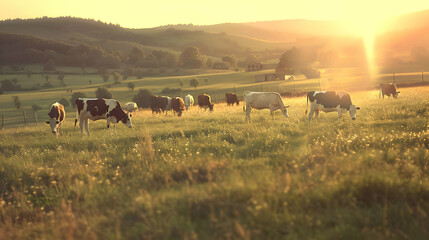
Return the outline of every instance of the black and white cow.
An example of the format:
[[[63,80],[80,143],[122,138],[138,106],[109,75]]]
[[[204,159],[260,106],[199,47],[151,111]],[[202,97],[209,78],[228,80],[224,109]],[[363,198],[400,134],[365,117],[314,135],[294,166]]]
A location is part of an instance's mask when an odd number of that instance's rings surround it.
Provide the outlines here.
[[[107,128],[110,128],[110,123],[116,124],[121,120],[127,127],[132,128],[131,115],[124,112],[120,105],[118,101],[114,99],[86,98],[78,98],[75,102],[77,109],[77,117],[75,120],[75,127],[79,118],[79,124],[82,134],[83,132],[83,125],[90,136],[89,127],[89,119],[95,121],[101,119],[107,119]]]
[[[342,113],[349,111],[352,119],[355,120],[356,118],[356,111],[360,109],[360,108],[353,105],[350,96],[347,92],[341,91],[311,91],[313,92],[308,92],[307,97],[307,106],[306,115],[308,108],[308,102],[310,99],[310,112],[308,118],[309,122],[315,112],[317,117],[320,111],[329,112],[337,112],[340,123],[341,121]]]

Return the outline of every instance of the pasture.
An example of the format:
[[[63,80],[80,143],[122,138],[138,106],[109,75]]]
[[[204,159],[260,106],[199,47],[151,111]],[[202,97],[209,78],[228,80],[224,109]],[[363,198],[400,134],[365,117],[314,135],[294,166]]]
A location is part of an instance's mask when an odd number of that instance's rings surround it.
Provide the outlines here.
[[[362,108],[353,122],[347,113],[339,125],[336,113],[321,113],[320,119],[307,122],[305,97],[284,99],[285,104],[293,106],[289,109],[290,118],[284,118],[278,111],[273,121],[268,110],[252,110],[251,121],[246,122],[241,103],[239,107],[227,107],[225,103],[215,104],[213,113],[199,111],[196,106],[181,117],[160,115],[152,116],[149,111],[140,111],[133,115],[133,129],[128,129],[120,122],[114,130],[106,130],[104,120],[90,123],[91,136],[83,135],[73,124],[74,111],[68,110],[63,136],[54,137],[46,125],[0,130],[0,239],[425,239],[429,238],[429,147],[428,114],[418,110],[429,108],[429,87],[402,89],[398,99],[379,99],[377,90],[355,92],[351,94],[353,103]]]

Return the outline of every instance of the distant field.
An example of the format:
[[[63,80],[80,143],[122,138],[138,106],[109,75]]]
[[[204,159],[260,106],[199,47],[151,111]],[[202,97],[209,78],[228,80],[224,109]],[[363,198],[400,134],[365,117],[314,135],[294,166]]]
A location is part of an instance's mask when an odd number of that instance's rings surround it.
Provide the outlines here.
[[[352,92],[352,101],[361,108],[354,122],[347,113],[339,125],[336,113],[324,114],[309,125],[304,114],[306,106],[303,98],[283,99],[290,106],[290,118],[284,118],[278,111],[273,121],[268,110],[252,111],[250,122],[246,122],[242,107],[227,107],[224,103],[216,104],[213,113],[200,111],[195,107],[180,118],[171,114],[152,116],[148,110],[134,114],[132,130],[119,123],[114,131],[105,130],[105,121],[90,122],[91,136],[82,135],[69,118],[66,123],[63,137],[54,137],[46,125],[0,130],[0,239],[233,239],[429,239],[429,147],[428,114],[417,115],[419,109],[429,109],[429,87],[402,89],[398,99],[378,99],[378,91]],[[41,99],[47,93],[37,93]]]
[[[73,75],[66,75],[64,80],[66,87],[61,86],[56,74],[49,74],[50,82],[55,87],[48,89],[29,92],[13,92],[0,95],[0,116],[5,113],[5,128],[23,126],[24,122],[22,110],[17,111],[13,104],[12,96],[19,96],[22,102],[22,108],[26,110],[29,124],[35,124],[35,113],[30,109],[33,104],[41,105],[43,109],[38,112],[38,118],[42,121],[46,118],[49,108],[52,104],[62,98],[70,99],[72,94],[65,89],[84,92],[89,97],[94,97],[96,88],[104,86],[108,86],[114,97],[122,103],[131,101],[140,88],[149,89],[154,94],[161,94],[163,88],[182,89],[177,95],[182,97],[188,93],[196,96],[203,93],[211,95],[214,102],[225,102],[225,92],[236,92],[240,99],[245,91],[273,91],[277,92],[321,90],[344,90],[373,89],[381,82],[393,82],[392,74],[380,74],[374,79],[370,78],[362,68],[345,68],[323,69],[321,79],[307,79],[302,75],[295,75],[295,81],[287,81],[255,82],[255,75],[274,72],[270,70],[254,72],[213,71],[206,73],[199,71],[191,71],[194,75],[162,77],[146,77],[139,79],[132,77],[127,80],[123,80],[118,84],[113,84],[112,75],[107,83],[103,82],[101,76],[97,74],[95,69],[85,69],[86,75],[81,75],[82,68],[58,68],[58,71],[74,73]],[[21,74],[0,74],[0,80],[17,78],[22,87],[29,88],[38,84],[43,85],[46,81],[43,74],[33,74],[29,79],[23,70]],[[396,74],[396,83],[420,82],[422,77],[420,72],[405,72]],[[41,66],[34,65],[25,68],[35,73],[43,71]],[[195,89],[188,84],[193,77],[199,81],[199,86]],[[68,117],[75,117],[74,109],[70,105],[66,109]],[[133,93],[127,87],[128,82],[133,82],[136,86]],[[13,72],[9,67],[3,67],[2,72]],[[412,69],[400,69],[404,71]],[[180,82],[184,83],[181,88]]]

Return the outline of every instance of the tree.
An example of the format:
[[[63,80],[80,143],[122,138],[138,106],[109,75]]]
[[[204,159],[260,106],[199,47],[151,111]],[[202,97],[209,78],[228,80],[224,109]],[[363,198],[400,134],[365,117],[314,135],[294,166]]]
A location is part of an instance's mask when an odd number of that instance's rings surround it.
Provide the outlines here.
[[[14,106],[18,109],[20,109],[22,104],[19,98],[19,96],[12,96],[14,104]]]
[[[135,87],[135,83],[131,82],[130,81],[127,85],[127,87],[131,90],[129,91],[133,91],[133,90]]]
[[[179,86],[182,88],[184,84],[182,80],[182,79],[177,80],[179,81]]]
[[[140,108],[149,108],[150,106],[150,99],[152,95],[152,93],[147,89],[140,89],[138,93],[133,98],[133,102],[135,102],[138,106]]]
[[[186,47],[182,52],[180,56],[180,60],[184,68],[203,68],[206,62],[206,58],[205,55],[201,54],[199,49],[196,47]]]
[[[70,100],[71,106],[75,107],[75,103],[76,99],[81,98],[85,98],[86,96],[86,94],[82,92],[77,92],[73,93]]]
[[[64,79],[65,75],[63,72],[60,72],[57,77],[58,80],[62,83],[64,83]]]
[[[27,73],[27,77],[29,80],[32,75],[32,71],[28,70]]]
[[[293,47],[293,48],[289,50],[282,54],[279,60],[279,62],[276,69],[277,72],[285,72],[291,74],[295,74],[296,72],[300,72],[304,69],[308,68],[314,61],[315,63],[316,57],[317,55],[315,51],[307,49],[300,49]]]
[[[104,87],[101,87],[97,89],[95,93],[97,98],[103,98],[110,99],[112,98],[112,94],[108,89]]]
[[[4,91],[1,87],[0,90],[0,95],[4,93]]]
[[[229,63],[230,67],[232,68],[236,68],[237,66],[237,60],[236,56],[232,55],[228,55],[230,56],[226,56],[222,57],[222,61],[228,63]]]
[[[115,72],[112,73],[113,79],[114,77],[114,82],[117,83],[121,82],[120,81],[120,77],[121,77],[120,73],[115,71]]]
[[[5,79],[1,81],[2,88],[1,86],[1,88],[5,91],[11,91],[15,90],[15,86],[11,80],[9,79]]]
[[[42,109],[42,107],[38,106],[40,105],[34,104],[33,103],[32,108],[35,113],[36,126],[38,124],[38,120],[37,111]]]
[[[65,98],[61,98],[58,102],[64,106],[66,107],[69,106],[69,101]]]
[[[192,78],[194,79],[191,79],[189,85],[195,88],[196,90],[197,86],[198,88],[199,82],[196,78]]]
[[[110,76],[106,73],[104,74],[102,74],[102,76],[103,82],[107,82]]]

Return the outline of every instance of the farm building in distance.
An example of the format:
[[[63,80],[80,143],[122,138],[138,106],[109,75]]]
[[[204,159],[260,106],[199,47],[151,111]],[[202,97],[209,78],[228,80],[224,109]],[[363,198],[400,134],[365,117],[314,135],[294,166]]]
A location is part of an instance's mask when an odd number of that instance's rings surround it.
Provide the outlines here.
[[[255,75],[255,81],[258,82],[275,81],[290,80],[294,80],[294,75],[289,75],[282,73],[270,73],[268,74],[261,74]]]

